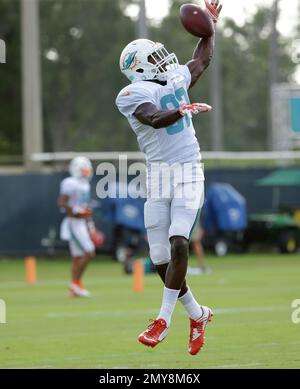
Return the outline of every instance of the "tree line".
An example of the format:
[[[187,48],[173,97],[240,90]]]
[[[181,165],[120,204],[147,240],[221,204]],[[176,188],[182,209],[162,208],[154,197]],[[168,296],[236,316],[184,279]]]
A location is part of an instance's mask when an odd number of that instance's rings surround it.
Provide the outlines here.
[[[136,140],[126,121],[118,112],[114,103],[116,95],[127,82],[119,69],[119,56],[125,45],[135,38],[136,24],[125,12],[131,0],[75,0],[71,1],[57,0],[40,0],[41,56],[42,72],[44,140],[44,151],[128,151],[137,149]],[[270,115],[269,55],[271,40],[271,17],[269,8],[261,7],[240,27],[231,19],[226,19],[219,31],[221,58],[222,92],[224,123],[225,150],[265,150],[267,146],[267,132]],[[7,47],[7,63],[0,65],[0,155],[18,155],[22,154],[20,20],[20,0],[0,0],[0,38],[5,40]],[[159,25],[150,27],[150,38],[164,43],[168,50],[176,53],[182,64],[190,59],[198,39],[185,32],[177,16],[182,1],[173,0],[170,13]],[[279,40],[279,82],[288,82],[295,71],[295,65],[291,60],[289,51],[290,41],[280,35]],[[203,150],[211,150],[211,116],[204,116],[195,119],[195,128]],[[211,70],[207,71],[199,83],[191,91],[191,100],[210,103],[210,84]]]

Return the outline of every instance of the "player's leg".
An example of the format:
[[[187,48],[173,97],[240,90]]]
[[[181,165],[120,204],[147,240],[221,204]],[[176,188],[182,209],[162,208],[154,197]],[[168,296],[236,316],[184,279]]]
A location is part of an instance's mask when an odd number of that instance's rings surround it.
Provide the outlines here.
[[[196,256],[198,267],[194,268],[188,268],[188,274],[207,274],[211,272],[210,268],[206,266],[205,261],[205,256],[204,249],[202,243],[204,235],[204,231],[198,224],[198,227],[194,238],[191,243],[191,245],[194,255]]]
[[[80,278],[80,267],[82,259],[82,256],[73,256],[72,258],[71,273],[71,277],[72,281],[81,279]],[[71,248],[73,245],[74,244],[70,242],[70,249],[74,254],[74,250],[73,248],[71,249]]]
[[[72,257],[71,272],[71,283],[70,283],[68,288],[70,292],[70,296],[73,297],[85,297],[83,292],[82,294],[82,291],[83,287],[82,286],[80,278],[81,278],[80,273],[81,275],[81,267],[84,257],[85,254],[82,248],[78,246],[76,241],[72,238],[69,242],[69,246]]]
[[[171,205],[171,224],[169,234],[170,235],[171,247],[174,245],[173,251],[171,250],[171,260],[166,273],[166,286],[177,288],[184,283],[188,261],[188,254],[189,238],[195,225],[198,220],[204,197],[204,182],[196,182],[194,183],[187,183],[178,185],[177,190],[181,193],[176,193]],[[204,343],[204,332],[206,324],[211,319],[212,311],[208,308],[199,304],[194,297],[190,288],[187,288],[186,294],[180,296],[178,300],[182,303],[190,318],[191,329],[189,347],[189,352],[193,355],[197,354]]]
[[[163,296],[161,308],[158,317],[164,319],[168,327],[170,327],[171,320],[174,309],[177,301],[182,289],[185,285],[185,279],[187,263],[187,257],[188,243],[184,243],[186,239],[182,237],[173,237],[170,241],[171,249],[171,259],[167,267],[165,275],[165,285],[163,291]],[[185,291],[183,288],[183,294]]]
[[[170,236],[171,252],[171,260],[169,264],[166,272],[165,281],[165,287],[173,290],[177,290],[180,292],[186,276],[187,271],[188,259],[189,245],[188,240],[183,236]]]
[[[188,260],[188,240],[184,237],[179,237],[175,236],[170,239],[171,243],[171,260],[168,266],[165,276],[165,288],[179,290],[180,285],[181,287],[178,296],[179,301],[181,302],[187,312],[189,316],[192,320],[199,320],[203,315],[203,311],[201,307],[195,299],[190,289],[187,287],[185,279],[187,270]]]
[[[179,300],[187,312],[190,318],[194,320],[198,320],[202,315],[202,310],[200,306],[196,300],[195,299],[191,291],[187,285],[185,279],[184,281],[179,294],[178,297]],[[168,264],[164,264],[162,265],[157,265],[156,268],[158,273],[164,284],[165,284],[166,273],[168,268]]]
[[[84,287],[82,281],[82,277],[85,270],[88,264],[94,255],[94,246],[89,236],[89,235],[86,223],[84,220],[78,220],[70,222],[70,231],[71,239],[69,243],[71,253],[73,258],[72,265],[72,281],[69,288],[72,293],[77,296],[86,297],[90,296],[90,294]]]
[[[201,311],[200,306],[196,300],[195,299],[190,289],[186,283],[185,279],[184,282],[180,291],[178,298],[180,302],[181,302],[188,314],[190,318],[197,320],[200,316],[202,312]],[[168,266],[168,264],[166,264],[162,265],[156,266],[157,271],[161,279],[162,279],[163,283],[165,283],[165,277]]]
[[[145,204],[144,212],[145,216],[145,225],[147,232],[148,241],[150,249],[150,258],[156,267],[166,267],[170,260],[170,244],[168,236],[168,233],[170,225],[170,202],[166,200],[148,200]],[[166,337],[169,325],[169,314],[164,315],[164,312],[161,317],[160,314],[156,320],[152,321],[147,330],[140,334],[138,340],[142,343],[153,348]],[[169,297],[164,293],[163,300],[167,299],[166,305],[175,305],[177,298],[175,295],[175,303],[172,295]]]
[[[156,266],[156,269],[160,277],[164,284],[165,284],[165,277],[168,266],[168,262],[167,264],[159,265]],[[186,283],[185,279],[184,281],[179,294],[179,298],[181,297],[187,292],[188,288],[186,284]]]
[[[169,240],[170,218],[170,201],[156,200],[148,200],[145,205],[145,224],[147,231],[148,240],[150,248],[150,256],[152,261],[156,267],[161,278],[164,282],[170,260],[172,254],[174,258],[174,251],[171,255],[171,245]],[[164,288],[161,308],[156,320],[153,321],[147,330],[142,333],[139,337],[139,341],[144,344],[153,347],[163,340],[170,325],[172,314],[179,295],[185,295],[187,291],[185,282],[179,282],[183,289],[178,288],[178,290],[169,288],[165,286]]]
[[[199,223],[197,223],[197,224],[195,227],[190,240],[191,241],[191,245],[193,252],[196,257],[198,265],[200,268],[204,266],[204,254],[203,249],[201,243],[202,236],[203,234],[200,228]]]
[[[95,255],[95,252],[93,251],[92,251],[85,253],[85,255],[84,256],[80,258],[80,260],[78,264],[78,279],[81,280],[84,272],[85,271],[87,266],[91,260]]]
[[[170,200],[149,200],[145,205],[145,223],[147,230],[148,238],[150,249],[150,255],[151,259],[156,266],[168,263],[166,278],[170,267],[170,259],[175,258],[173,257],[179,258],[180,254],[179,251],[181,247],[172,241],[169,241],[170,215]],[[163,293],[162,303],[160,311],[157,317],[157,320],[163,320],[168,328],[170,327],[171,319],[184,278],[175,284],[177,279],[175,275],[172,281],[169,285],[165,282]],[[180,262],[178,266],[182,266]],[[180,236],[178,240],[182,239]]]
[[[145,224],[147,231],[151,259],[158,269],[161,276],[165,283],[161,308],[157,318],[160,330],[165,326],[167,329],[170,325],[172,315],[179,295],[186,295],[187,291],[185,283],[185,279],[188,257],[188,241],[180,229],[178,236],[173,236],[169,241],[170,225],[170,202],[161,200],[148,200],[145,205]],[[185,226],[185,234],[189,235],[195,216],[193,212],[193,221]],[[139,339],[144,344],[144,336],[146,336],[146,343],[150,337],[149,333],[142,333]],[[147,345],[154,346],[158,343],[154,341]],[[153,332],[151,327],[151,338],[154,339]],[[199,310],[199,305],[196,306]],[[154,330],[157,328],[154,325]]]
[[[201,241],[197,239],[198,240],[194,240],[193,243],[192,247],[195,255],[197,259],[198,265],[200,268],[204,267],[204,253],[203,248],[201,244]]]
[[[178,239],[171,239],[173,246],[173,250],[171,254],[171,245],[169,240],[170,218],[170,209],[169,202],[163,201],[148,201],[145,205],[145,224],[147,231],[151,259],[155,265],[162,280],[165,281],[166,274],[171,258],[176,262],[180,262],[183,253],[186,257],[187,262],[188,242],[186,238],[179,236]],[[139,337],[139,341],[144,344],[153,347],[163,340],[167,334],[167,331],[170,325],[171,318],[178,296],[188,312],[190,316],[199,318],[202,313],[200,306],[194,300],[191,292],[186,286],[184,277],[185,277],[187,263],[183,265],[182,274],[176,275],[175,280],[177,289],[172,289],[165,286],[163,296],[162,306],[157,319],[151,323],[147,330],[142,333]],[[188,232],[186,234],[188,236],[195,218],[195,214],[194,217],[187,227]],[[198,311],[196,313],[192,312],[194,308]],[[181,246],[186,241],[187,243]]]
[[[189,250],[189,239],[194,226],[198,220],[199,208],[202,206],[204,193],[204,186],[202,182],[197,183],[179,184],[175,187],[174,197],[171,203],[170,215],[171,221],[169,232],[169,236],[171,247],[171,259],[166,271],[165,278],[165,286],[170,289],[175,290],[181,290],[185,283],[185,279],[187,271]],[[177,294],[181,298],[189,291],[185,287],[185,293]],[[197,305],[198,311],[200,313],[199,305]]]
[[[205,266],[204,261],[204,252],[201,241],[203,237],[203,233],[200,227],[199,223],[198,222],[191,236],[190,241],[190,246],[194,255],[195,255],[197,262],[197,267],[190,267],[189,265],[187,273],[190,274],[196,275],[203,274],[208,272],[208,270]]]
[[[179,282],[183,282],[187,270],[189,251],[189,245],[191,238],[194,234],[194,230],[199,221],[200,213],[204,198],[204,183],[200,181],[196,182],[191,182],[177,185],[174,192],[174,198],[171,204],[171,223],[169,233],[170,241],[174,248],[174,261],[172,256],[166,275],[166,284],[177,286]]]

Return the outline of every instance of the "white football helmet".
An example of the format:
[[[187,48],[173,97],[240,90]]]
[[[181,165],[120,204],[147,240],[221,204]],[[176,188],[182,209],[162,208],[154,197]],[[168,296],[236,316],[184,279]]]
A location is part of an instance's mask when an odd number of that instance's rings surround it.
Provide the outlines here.
[[[156,79],[162,81],[166,81],[170,72],[175,69],[177,69],[179,65],[177,57],[174,53],[169,53],[161,43],[156,43],[150,40],[144,39],[140,39],[133,41],[126,46],[121,54],[120,61],[120,68],[122,73],[132,82]]]
[[[80,178],[84,178],[89,180],[91,179],[93,174],[93,170],[91,162],[89,159],[83,156],[78,156],[71,160],[69,168],[69,171],[72,177]]]

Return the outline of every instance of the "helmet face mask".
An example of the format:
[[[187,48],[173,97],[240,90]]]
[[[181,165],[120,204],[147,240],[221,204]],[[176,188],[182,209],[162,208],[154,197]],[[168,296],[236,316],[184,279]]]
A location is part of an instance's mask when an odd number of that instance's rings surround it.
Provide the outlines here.
[[[173,53],[168,53],[168,52],[162,44],[156,51],[149,55],[148,60],[149,61],[155,65],[155,69],[157,70],[155,78],[159,80],[164,81],[166,80],[168,76],[170,71],[175,70],[178,66],[178,61],[176,55]]]
[[[179,64],[176,55],[173,53],[170,54],[161,43],[155,43],[146,39],[139,39],[132,42],[126,46],[121,55],[120,60],[120,67],[121,71],[129,80],[133,82],[145,80],[152,80],[156,79],[162,81],[167,80],[170,72],[178,68]]]
[[[70,164],[69,170],[72,177],[86,179],[86,180],[90,180],[92,178],[93,172],[92,164],[88,158],[81,156],[80,156],[73,158]]]

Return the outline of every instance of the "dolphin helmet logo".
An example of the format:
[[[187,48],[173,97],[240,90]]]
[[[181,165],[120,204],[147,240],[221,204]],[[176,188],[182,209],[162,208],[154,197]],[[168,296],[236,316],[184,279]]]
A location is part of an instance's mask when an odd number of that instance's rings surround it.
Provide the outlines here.
[[[126,70],[131,69],[136,65],[136,57],[137,51],[136,51],[126,54],[122,62],[122,70]]]

